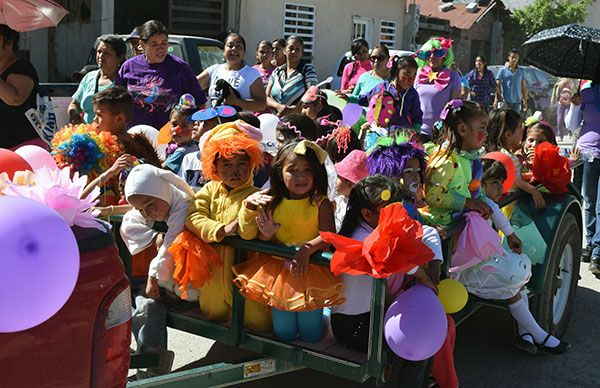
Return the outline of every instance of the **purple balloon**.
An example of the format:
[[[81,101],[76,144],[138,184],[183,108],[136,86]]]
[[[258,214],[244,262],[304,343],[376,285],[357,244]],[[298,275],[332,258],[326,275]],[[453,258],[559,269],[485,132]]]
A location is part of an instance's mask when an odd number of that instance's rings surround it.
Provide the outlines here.
[[[68,300],[75,286],[79,272],[80,260],[77,242],[70,227],[57,212],[42,203],[27,198],[12,196],[0,196],[0,273],[2,277],[0,284],[0,333],[18,332],[37,326],[53,316]]]
[[[394,353],[406,360],[419,361],[427,359],[434,355],[442,347],[447,335],[447,317],[439,300],[431,289],[421,284],[417,284],[398,296],[386,312],[384,320],[384,335],[387,343]]]
[[[359,120],[363,113],[363,109],[360,105],[353,103],[348,103],[342,110],[342,115],[343,119],[342,120],[343,124],[348,126],[352,126]]]

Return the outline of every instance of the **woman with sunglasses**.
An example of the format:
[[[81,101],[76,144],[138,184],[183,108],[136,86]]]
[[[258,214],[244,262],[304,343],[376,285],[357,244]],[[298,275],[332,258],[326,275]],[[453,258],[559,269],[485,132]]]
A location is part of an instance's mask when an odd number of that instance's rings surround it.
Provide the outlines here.
[[[421,134],[425,140],[430,140],[435,122],[439,120],[439,116],[442,110],[448,101],[456,98],[460,98],[461,92],[461,85],[460,76],[455,72],[449,69],[450,65],[454,62],[454,55],[452,49],[452,40],[441,37],[433,37],[423,45],[421,49],[415,54],[419,69],[415,83],[415,88],[419,95],[423,115],[422,119]]]
[[[360,76],[366,72],[372,70],[372,66],[369,57],[369,47],[367,41],[361,38],[353,40],[351,47],[351,54],[355,60],[345,65],[342,76],[341,87],[341,92],[348,94],[352,92]]]
[[[361,95],[365,95],[388,78],[391,70],[388,68],[389,52],[388,47],[382,44],[374,47],[369,58],[372,65],[373,69],[362,74],[359,78],[354,88],[350,94],[343,93],[342,91],[337,91],[336,95],[347,100],[352,103],[357,103]]]

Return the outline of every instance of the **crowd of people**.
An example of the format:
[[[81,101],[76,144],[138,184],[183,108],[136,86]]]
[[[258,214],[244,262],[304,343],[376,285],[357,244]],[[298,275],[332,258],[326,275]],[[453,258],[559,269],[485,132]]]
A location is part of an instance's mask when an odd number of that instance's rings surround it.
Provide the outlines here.
[[[526,119],[527,93],[516,49],[509,53],[507,66],[494,78],[484,57],[477,57],[474,70],[467,74],[468,99],[461,99],[465,88],[455,70],[452,40],[433,36],[413,56],[391,57],[386,45],[371,47],[362,38],[351,43],[354,60],[344,68],[341,88],[335,95],[363,107],[363,121],[348,123],[341,110],[328,104],[314,67],[304,59],[303,40],[296,36],[257,43],[255,66],[245,64],[246,40],[235,32],[224,39],[224,62],[195,75],[188,64],[168,52],[168,32],[162,23],[150,20],[135,30],[129,43],[137,54],[125,61],[126,44],[119,36],[100,36],[95,46],[99,69],[84,75],[69,107],[71,125],[91,124],[92,130],[111,133],[124,151],[111,168],[98,175],[91,186],[101,186],[104,194],[98,207],[105,217],[123,213],[121,234],[134,259],[148,263],[146,287],[135,299],[136,307],[134,333],[141,349],[166,353],[163,298],[171,294],[197,303],[207,320],[226,321],[231,317],[233,283],[245,298],[244,320],[248,331],[270,332],[280,340],[319,341],[330,327],[339,344],[366,353],[369,340],[371,277],[359,267],[360,252],[335,258],[331,268],[309,262],[311,254],[342,244],[370,244],[383,226],[416,231],[412,238],[401,241],[406,251],[416,251],[423,261],[394,256],[404,270],[389,273],[387,292],[392,299],[418,282],[437,292],[442,260],[441,240],[445,238],[444,226],[464,216],[468,223],[460,238],[490,242],[496,253],[466,260],[465,250],[478,249],[474,241],[458,247],[450,264],[450,275],[480,298],[506,300],[519,329],[513,344],[529,353],[563,354],[570,345],[543,330],[531,314],[524,286],[531,275],[531,264],[510,222],[510,211],[502,212],[497,203],[511,188],[529,192],[537,209],[545,206],[543,191],[565,192],[564,173],[538,166],[540,160],[567,166],[580,155],[574,152],[569,159],[559,155],[553,126],[537,117]],[[36,140],[37,135],[22,113],[34,105],[37,81],[34,68],[16,57],[18,35],[0,24],[0,117],[10,125],[0,132],[0,146],[10,148]],[[584,159],[584,195],[586,202],[586,227],[593,273],[600,275],[600,232],[596,232],[600,146],[597,93],[600,73],[591,88],[569,100],[565,127],[573,130],[584,122],[578,147]],[[245,262],[233,265],[234,248],[214,244],[232,235],[299,247],[297,253],[289,259],[251,253]],[[432,376],[440,387],[458,387],[453,358],[454,323],[448,315],[448,334],[442,347],[433,357]],[[167,129],[170,141],[164,150],[143,134],[129,134],[128,129],[140,125]],[[263,140],[261,114],[277,116],[274,153],[269,153]],[[402,373],[404,386],[413,386],[427,368],[427,361],[408,363]],[[492,225],[504,235],[510,251],[503,249]],[[167,233],[154,229],[156,222],[167,222]],[[482,273],[496,272],[493,284]],[[508,264],[490,270],[499,259]],[[512,272],[510,281],[503,276],[508,266]]]

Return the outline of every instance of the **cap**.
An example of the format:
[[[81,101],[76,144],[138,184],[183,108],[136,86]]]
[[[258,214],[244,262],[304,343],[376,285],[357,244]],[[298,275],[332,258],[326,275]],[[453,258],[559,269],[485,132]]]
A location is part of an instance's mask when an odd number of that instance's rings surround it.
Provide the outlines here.
[[[353,150],[341,161],[333,165],[338,176],[348,180],[354,184],[365,178],[369,175],[367,164],[367,156],[365,152],[361,150]]]
[[[129,36],[129,37],[126,38],[125,41],[128,42],[131,40],[136,39],[140,39],[140,35],[136,28],[133,29]]]

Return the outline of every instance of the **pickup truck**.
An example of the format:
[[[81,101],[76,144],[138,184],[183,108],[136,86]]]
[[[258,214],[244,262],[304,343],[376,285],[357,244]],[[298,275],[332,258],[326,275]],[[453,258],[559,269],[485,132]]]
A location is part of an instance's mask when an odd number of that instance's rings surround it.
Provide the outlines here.
[[[223,43],[217,40],[208,38],[182,35],[169,35],[169,53],[179,57],[186,61],[192,68],[195,74],[199,74],[206,68],[214,64],[221,63],[223,59]],[[67,109],[72,97],[78,86],[78,83],[40,83],[42,93],[48,96],[52,99],[54,111],[56,116],[57,128],[60,128],[68,123],[68,118]],[[87,65],[96,65],[94,49],[92,49],[88,58]],[[128,58],[132,56],[129,45],[127,45],[128,54]],[[119,35],[125,40],[129,35]]]

